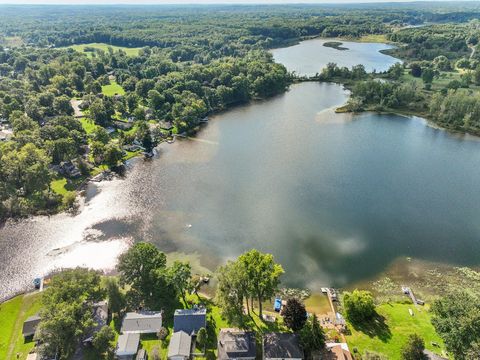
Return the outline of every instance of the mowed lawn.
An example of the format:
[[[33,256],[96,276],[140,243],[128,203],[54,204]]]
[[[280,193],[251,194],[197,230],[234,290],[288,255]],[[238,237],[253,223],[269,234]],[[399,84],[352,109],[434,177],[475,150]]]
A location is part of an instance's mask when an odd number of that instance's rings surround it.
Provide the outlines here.
[[[124,51],[127,55],[128,56],[138,56],[141,48],[135,48],[121,47],[107,44],[103,43],[90,43],[88,44],[84,44],[72,45],[67,48],[70,48],[76,50],[76,51],[85,53],[91,56],[92,53],[88,51],[85,51],[85,48],[92,48],[108,52],[108,48],[112,48],[114,52],[118,52],[120,50]]]
[[[440,355],[445,348],[443,342],[436,333],[431,321],[431,316],[428,311],[428,307],[416,307],[412,304],[396,303],[377,305],[378,318],[370,324],[355,328],[349,323],[349,327],[351,334],[346,337],[349,346],[352,351],[355,347],[361,355],[367,350],[373,351],[384,354],[391,360],[400,360],[401,349],[406,342],[409,335],[415,333],[419,335],[424,339],[426,348]],[[411,316],[408,309],[412,309],[415,315]],[[440,346],[435,346],[431,343],[436,343]]]
[[[106,96],[113,96],[117,94],[120,95],[124,95],[125,93],[125,91],[122,86],[115,82],[116,81],[111,81],[111,83],[107,85],[102,86],[102,93]]]
[[[0,359],[10,360],[11,359],[26,359],[29,352],[34,346],[34,341],[25,342],[22,333],[23,322],[29,317],[37,313],[41,307],[41,293],[35,293],[18,296],[4,303],[0,304]]]

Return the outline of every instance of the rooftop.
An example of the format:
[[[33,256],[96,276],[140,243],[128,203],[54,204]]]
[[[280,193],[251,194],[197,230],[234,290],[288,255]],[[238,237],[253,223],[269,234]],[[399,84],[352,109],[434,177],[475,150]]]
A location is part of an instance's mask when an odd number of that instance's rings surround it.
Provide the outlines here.
[[[115,353],[118,356],[122,356],[135,355],[137,352],[140,340],[140,334],[136,333],[130,333],[126,334],[123,334],[118,337],[117,345]]]
[[[124,333],[156,333],[161,329],[162,325],[162,312],[130,312],[125,315],[122,323],[121,332]]]
[[[29,336],[34,335],[37,327],[41,320],[40,316],[37,314],[27,318],[23,324],[22,332],[23,336]]]
[[[175,310],[174,317],[174,332],[183,331],[190,335],[196,333],[201,327],[206,328],[206,308],[200,309],[179,309]]]
[[[299,338],[297,334],[287,333],[268,333],[264,335],[263,340],[264,358],[283,359],[303,359],[304,355],[302,350],[300,344]]]
[[[168,349],[168,358],[173,357],[189,357],[191,352],[191,336],[186,333],[182,331],[174,333],[171,337]]]
[[[218,339],[218,359],[222,360],[231,359],[255,359],[256,355],[256,344],[253,332],[247,332],[237,329],[221,329]]]

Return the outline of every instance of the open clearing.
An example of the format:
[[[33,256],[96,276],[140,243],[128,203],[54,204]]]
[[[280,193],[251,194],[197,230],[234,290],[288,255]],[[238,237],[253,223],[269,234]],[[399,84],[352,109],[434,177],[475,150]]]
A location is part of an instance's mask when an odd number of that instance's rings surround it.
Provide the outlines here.
[[[89,48],[100,50],[107,52],[108,48],[112,48],[115,53],[121,50],[125,52],[129,56],[138,56],[141,48],[132,48],[116,46],[103,43],[91,43],[87,44],[82,44],[67,46],[70,48],[80,52],[88,54],[89,56],[93,55],[91,51],[84,51]]]
[[[115,82],[116,81],[111,81],[111,83],[107,85],[102,86],[102,92],[105,96],[124,95],[125,93],[125,91],[122,86]]]
[[[416,333],[424,339],[426,348],[440,355],[445,348],[442,340],[436,333],[434,328],[430,321],[431,317],[427,307],[415,306],[410,303],[386,303],[376,307],[378,315],[370,324],[365,324],[355,327],[349,323],[351,334],[346,337],[351,350],[356,348],[361,355],[367,350],[373,351],[384,354],[391,360],[400,360],[401,349],[406,342],[409,335]],[[414,316],[409,315],[409,309],[413,310]],[[435,347],[433,343],[439,344]]]

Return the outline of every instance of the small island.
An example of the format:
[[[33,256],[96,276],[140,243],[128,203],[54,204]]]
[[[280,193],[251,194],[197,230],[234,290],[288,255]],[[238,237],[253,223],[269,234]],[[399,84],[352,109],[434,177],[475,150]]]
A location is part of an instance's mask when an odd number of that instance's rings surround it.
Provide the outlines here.
[[[349,50],[348,48],[344,47],[342,42],[336,41],[335,41],[324,42],[323,46],[333,48],[337,50],[343,51],[345,50]]]

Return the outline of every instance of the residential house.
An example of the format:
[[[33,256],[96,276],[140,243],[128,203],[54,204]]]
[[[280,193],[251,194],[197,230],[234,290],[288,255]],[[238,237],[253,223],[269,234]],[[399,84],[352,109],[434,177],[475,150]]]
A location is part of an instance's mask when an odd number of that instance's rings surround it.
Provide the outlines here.
[[[117,345],[116,347],[115,354],[118,359],[125,360],[132,360],[137,353],[140,341],[140,333],[126,333],[128,334],[123,334],[118,337]]]
[[[322,359],[329,360],[353,360],[353,358],[346,343],[326,343],[325,347],[326,349],[324,352]]]
[[[183,331],[178,331],[173,334],[170,341],[168,349],[168,360],[186,360],[190,359],[190,357],[192,350],[192,339],[190,335]]]
[[[70,160],[71,161],[65,161],[60,163],[60,173],[63,175],[67,177],[73,178],[77,178],[81,176],[81,173],[78,167]]]
[[[25,339],[26,338],[34,335],[39,324],[41,320],[40,316],[37,314],[27,318],[23,324],[22,333]]]
[[[218,352],[217,356],[219,360],[227,360],[231,359],[246,360],[254,360],[256,357],[256,343],[254,334],[255,333],[232,328],[225,329],[221,329],[218,339],[218,344],[217,348]]]
[[[195,308],[193,309],[179,309],[175,310],[174,317],[174,332],[182,331],[190,335],[194,335],[202,328],[206,328],[206,308]]]
[[[283,360],[285,359],[300,360],[304,359],[304,353],[301,347],[299,337],[297,334],[287,333],[266,333],[263,338],[263,360]]]
[[[162,313],[149,311],[150,312],[130,312],[126,314],[123,320],[121,330],[123,334],[133,333],[152,334],[159,332],[162,327]]]
[[[93,340],[94,336],[103,326],[107,325],[108,315],[108,305],[107,301],[102,301],[97,303],[93,304],[93,319],[95,323],[94,327],[89,331],[86,337],[83,341],[84,344],[91,344]]]

